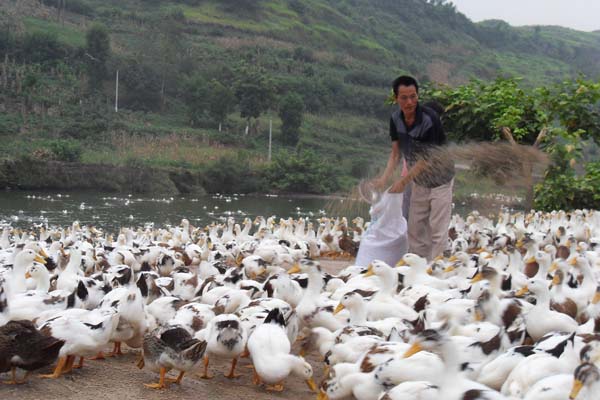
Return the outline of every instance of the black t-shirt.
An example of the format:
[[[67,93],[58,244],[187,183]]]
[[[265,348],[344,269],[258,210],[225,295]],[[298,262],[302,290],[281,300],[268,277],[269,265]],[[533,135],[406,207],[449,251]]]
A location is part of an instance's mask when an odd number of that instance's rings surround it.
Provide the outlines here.
[[[398,140],[403,155],[409,167],[414,166],[417,161],[421,159],[425,160],[429,166],[414,179],[415,183],[423,187],[432,188],[448,183],[454,176],[455,171],[453,159],[442,146],[446,143],[447,139],[438,115],[433,109],[418,105],[414,124],[408,128],[401,110],[397,109],[390,118],[390,136],[392,141]]]

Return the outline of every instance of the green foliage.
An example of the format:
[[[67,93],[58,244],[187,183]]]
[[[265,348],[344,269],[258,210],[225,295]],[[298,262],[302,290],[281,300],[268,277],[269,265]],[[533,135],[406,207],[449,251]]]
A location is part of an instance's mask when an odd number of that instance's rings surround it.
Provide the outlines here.
[[[600,82],[589,81],[580,77],[575,80],[564,81],[560,84],[556,84],[550,87],[545,87],[538,89],[538,93],[541,98],[541,103],[545,106],[548,111],[546,115],[547,123],[557,123],[564,127],[569,133],[580,131],[578,136],[584,139],[591,138],[600,144]]]
[[[249,120],[252,118],[256,119],[263,113],[273,106],[274,98],[274,86],[272,81],[263,68],[254,65],[242,64],[237,68],[237,80],[235,83],[235,95],[238,100],[241,117]]]
[[[95,24],[86,32],[86,51],[85,55],[89,81],[89,87],[92,92],[97,92],[100,88],[104,79],[108,76],[107,63],[111,55],[109,34],[107,28],[99,24]]]
[[[160,109],[161,99],[160,95],[161,79],[159,71],[152,64],[136,59],[122,59],[116,67],[119,71],[119,80],[121,88],[119,102],[121,107],[133,110],[150,111],[156,111]]]
[[[302,0],[288,0],[288,5],[290,9],[294,10],[297,14],[301,15],[305,14],[307,10],[307,6],[304,4]]]
[[[94,16],[94,8],[88,1],[82,0],[69,0],[65,1],[57,0],[41,0],[41,2],[47,6],[58,8],[63,7],[67,10],[74,13],[87,16]]]
[[[210,193],[220,192],[229,193],[244,193],[255,192],[259,190],[261,182],[256,170],[251,167],[250,163],[250,159],[247,153],[241,151],[235,155],[222,157],[207,167],[205,171],[205,181],[202,186]]]
[[[457,88],[442,87],[423,93],[423,99],[436,98],[449,108],[444,124],[455,140],[498,140],[499,127],[508,126],[520,143],[532,143],[543,128],[548,132],[541,146],[555,159],[547,179],[569,172],[579,177],[583,170],[572,167],[587,150],[580,139],[598,137],[598,81],[568,80],[581,70],[591,77],[600,75],[599,35],[550,27],[518,29],[499,22],[472,23],[446,2],[405,0],[335,1],[174,0],[169,2],[154,0],[42,0],[56,9],[48,16],[12,16],[9,9],[20,2],[8,2],[0,7],[0,63],[8,56],[6,85],[0,82],[3,114],[0,118],[0,133],[3,137],[2,156],[14,157],[21,145],[33,151],[32,142],[43,148],[40,157],[55,157],[53,152],[36,141],[52,137],[85,144],[84,160],[121,163],[106,156],[119,148],[115,136],[172,135],[174,144],[179,136],[191,137],[216,151],[246,149],[251,162],[242,165],[253,172],[253,183],[262,176],[256,166],[264,160],[267,139],[264,115],[267,110],[282,110],[288,93],[297,94],[306,109],[301,122],[302,136],[296,146],[314,149],[319,161],[328,160],[339,169],[332,180],[338,183],[310,189],[316,192],[346,188],[369,168],[379,167],[390,148],[386,124],[391,110],[383,102],[390,80],[401,73],[414,73],[422,82],[437,79],[454,85],[471,78],[494,79],[498,76],[523,76],[523,80],[502,78],[488,84],[478,80]],[[175,157],[140,157],[131,153],[131,165],[197,168],[199,164]],[[105,23],[107,34],[93,46],[85,31],[89,23]],[[113,73],[120,70],[119,114],[111,113]],[[281,175],[278,190],[304,190],[308,182],[294,186],[291,178]],[[290,119],[283,114],[274,119],[276,131],[288,129]],[[96,72],[91,62],[92,46],[104,54]],[[97,93],[87,96],[84,86],[89,83]],[[302,173],[302,180],[307,174],[327,182],[319,173]],[[546,86],[538,92],[531,89],[532,84]],[[241,134],[248,124],[253,135]],[[224,121],[224,132],[214,129]],[[264,187],[272,188],[265,176]]]
[[[433,90],[430,95],[445,107],[444,126],[450,137],[455,140],[498,140],[501,136],[501,128],[506,127],[510,128],[516,140],[526,143],[533,143],[542,126],[542,122],[536,109],[533,95],[520,88],[517,80],[512,78],[497,78],[494,82],[488,83],[476,80],[466,85],[440,90]]]
[[[600,203],[600,162],[591,162],[586,165],[584,176],[578,177],[571,169],[562,173],[549,175],[542,183],[536,185],[535,192],[535,205],[536,209],[545,210],[549,211],[558,209],[569,210],[586,208],[591,209],[597,209]]]
[[[48,149],[52,152],[54,160],[68,162],[77,162],[81,161],[82,149],[81,145],[77,142],[70,140],[53,140],[48,143]]]
[[[338,180],[339,172],[335,167],[333,163],[329,163],[313,151],[306,150],[295,153],[281,151],[274,156],[273,161],[265,170],[264,176],[273,188],[285,192],[314,193],[329,193],[339,189],[340,185]]]
[[[282,122],[281,132],[284,143],[288,145],[295,146],[298,142],[300,138],[300,127],[302,123],[304,109],[304,105],[300,96],[294,93],[289,93],[281,100],[281,104],[279,110],[279,116]]]
[[[202,122],[207,118],[212,122],[217,124],[222,123],[233,110],[235,105],[235,97],[231,89],[214,79],[207,82],[202,75],[195,75],[185,83],[185,92],[186,100],[190,122],[192,126],[202,126]]]
[[[65,58],[69,51],[69,47],[59,42],[56,34],[45,32],[34,32],[25,36],[22,47],[23,60],[28,63],[54,63]]]

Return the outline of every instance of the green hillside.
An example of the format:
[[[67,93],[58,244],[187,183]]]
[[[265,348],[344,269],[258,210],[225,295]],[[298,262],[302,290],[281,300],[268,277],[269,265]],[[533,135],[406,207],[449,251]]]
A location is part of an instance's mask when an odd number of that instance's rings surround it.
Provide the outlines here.
[[[385,105],[391,79],[401,73],[415,74],[423,83],[462,84],[473,78],[488,80],[501,76],[523,77],[523,85],[540,86],[582,74],[593,79],[600,77],[600,32],[586,33],[558,27],[512,27],[501,21],[472,22],[444,1],[404,0],[65,0],[8,0],[0,3],[0,106],[0,137],[3,142],[0,157],[92,162],[134,166],[146,165],[211,172],[224,160],[251,175],[266,167],[268,120],[273,119],[273,150],[312,149],[320,161],[329,163],[319,174],[325,182],[336,177],[337,185],[309,188],[312,192],[336,190],[363,176],[373,161],[385,159],[389,140],[386,132],[389,107]],[[298,103],[303,110],[298,136],[282,117],[285,103],[292,112]],[[119,113],[114,112],[115,75],[119,70]],[[208,191],[224,181],[201,182]],[[110,46],[103,50],[103,31]]]

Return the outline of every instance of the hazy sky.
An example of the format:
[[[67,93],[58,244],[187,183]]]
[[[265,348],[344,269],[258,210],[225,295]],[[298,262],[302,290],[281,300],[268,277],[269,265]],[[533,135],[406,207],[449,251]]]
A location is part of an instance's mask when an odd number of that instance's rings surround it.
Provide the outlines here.
[[[600,0],[451,0],[456,6],[458,10],[476,22],[488,19],[502,19],[514,26],[529,25],[558,25],[585,31],[600,30]]]

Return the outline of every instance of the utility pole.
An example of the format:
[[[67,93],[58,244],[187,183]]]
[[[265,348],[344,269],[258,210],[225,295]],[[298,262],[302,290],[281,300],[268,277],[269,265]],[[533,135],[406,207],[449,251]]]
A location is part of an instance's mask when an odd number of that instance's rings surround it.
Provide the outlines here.
[[[116,80],[115,99],[115,112],[118,112],[118,99],[119,81],[119,70],[117,70],[116,73]]]
[[[272,120],[270,117],[269,124],[269,132],[268,151],[268,162],[271,162],[272,143]]]

